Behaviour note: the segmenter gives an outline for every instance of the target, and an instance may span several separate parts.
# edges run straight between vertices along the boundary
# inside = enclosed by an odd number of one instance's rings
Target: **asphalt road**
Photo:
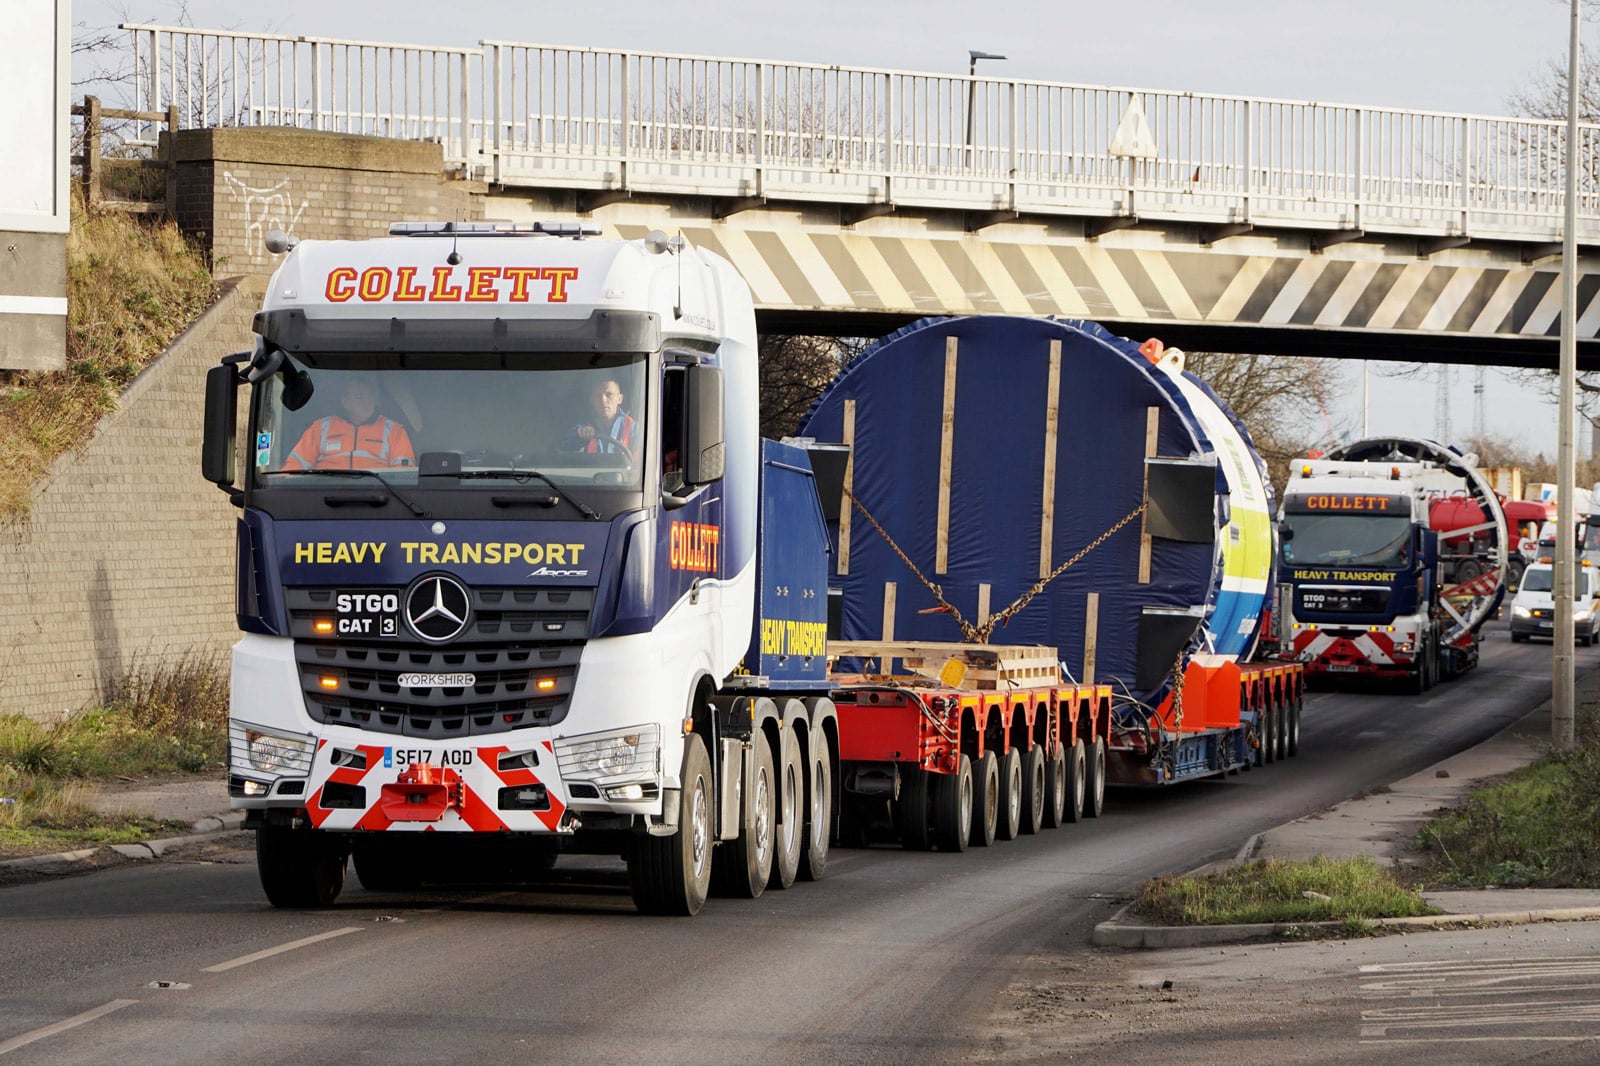
[[[747,901],[713,900],[696,920],[645,919],[633,913],[620,863],[564,858],[562,881],[537,891],[470,890],[404,895],[366,894],[352,879],[337,907],[318,913],[276,912],[264,904],[249,853],[224,847],[189,861],[120,867],[85,876],[0,889],[0,1056],[11,1062],[485,1062],[908,1063],[964,1061],[993,1043],[987,1026],[1018,972],[1039,952],[1077,952],[1093,927],[1146,878],[1232,853],[1248,835],[1414,772],[1497,731],[1549,695],[1549,645],[1509,645],[1502,629],[1486,645],[1478,672],[1419,697],[1359,692],[1313,693],[1304,713],[1300,758],[1232,777],[1161,791],[1112,792],[1103,818],[957,856],[892,849],[837,850],[827,880]],[[1580,668],[1600,664],[1600,651],[1578,649]]]

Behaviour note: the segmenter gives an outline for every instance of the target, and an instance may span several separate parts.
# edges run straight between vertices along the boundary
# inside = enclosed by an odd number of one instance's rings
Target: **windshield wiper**
[[[358,469],[320,469],[286,470],[273,472],[272,476],[326,476],[338,478],[370,478],[382,484],[390,496],[402,504],[418,517],[427,518],[431,515],[405,496],[375,470]]]
[[[508,480],[524,483],[532,479],[537,479],[545,483],[563,500],[591,520],[599,520],[603,517],[592,508],[569,495],[552,479],[547,475],[537,470],[470,470],[451,472],[430,472],[419,474],[419,477],[448,477],[466,480],[481,480],[485,479]]]

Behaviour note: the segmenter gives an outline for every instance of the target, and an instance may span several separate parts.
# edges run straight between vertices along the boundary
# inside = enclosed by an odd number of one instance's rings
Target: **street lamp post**
[[[1578,117],[1580,41],[1580,0],[1570,0],[1570,18],[1565,167],[1561,327],[1560,331],[1557,493],[1560,509],[1555,557],[1552,704],[1552,744],[1560,750],[1575,747],[1574,600],[1576,551],[1574,532],[1577,510],[1575,504],[1576,463],[1574,450],[1577,300],[1577,171],[1581,147]]]
[[[974,120],[974,99],[976,63],[980,60],[1004,60],[1008,58],[1004,55],[969,49],[969,76],[966,106],[966,124],[965,141],[967,166],[971,164]]]

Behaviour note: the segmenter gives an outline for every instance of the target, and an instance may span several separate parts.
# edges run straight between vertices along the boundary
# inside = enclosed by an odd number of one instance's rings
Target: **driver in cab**
[[[376,388],[371,382],[357,378],[344,383],[340,395],[341,414],[330,414],[313,422],[304,432],[285,462],[284,470],[333,469],[369,469],[413,466],[416,458],[408,432],[403,425],[378,413]]]
[[[631,458],[633,446],[632,436],[636,420],[622,408],[625,396],[617,379],[607,379],[595,385],[591,392],[591,416],[589,420],[574,427],[571,433],[573,450],[590,454],[607,453],[621,453]]]

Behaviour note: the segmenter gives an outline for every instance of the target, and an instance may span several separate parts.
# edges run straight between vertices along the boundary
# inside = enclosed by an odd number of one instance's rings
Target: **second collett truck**
[[[896,562],[867,565],[859,523],[848,566],[838,524],[860,492],[849,434],[870,435],[870,411],[846,433],[788,443],[759,440],[755,322],[749,289],[726,262],[658,232],[632,241],[595,240],[577,224],[413,224],[362,242],[268,240],[284,256],[255,322],[255,348],[226,358],[207,375],[203,470],[238,506],[238,642],[233,653],[228,789],[256,835],[259,877],[272,904],[296,907],[333,903],[351,864],[367,889],[397,891],[479,868],[498,881],[535,877],[565,852],[623,857],[635,905],[645,913],[694,915],[711,892],[747,897],[824,875],[834,840],[890,832],[908,847],[957,851],[1099,813],[1107,778],[1158,784],[1292,755],[1298,735],[1299,668],[1249,665],[1273,550],[1260,487],[1227,482],[1217,452],[1242,472],[1254,453],[1193,410],[1203,388],[1118,338],[1060,325],[1035,358],[1108,356],[1141,382],[1092,454],[1118,460],[1116,503],[1139,516],[1090,545],[1060,508],[1056,539],[1034,566],[1087,549],[1115,561],[1036,634],[1024,608],[1011,644],[950,644],[959,633],[883,649],[829,640],[830,604],[843,623],[865,611],[842,574],[867,579],[878,597]],[[978,470],[932,467],[902,487],[1006,510],[1008,488]],[[1050,397],[1010,389],[1013,403],[1056,411],[1065,385]],[[882,433],[913,406],[881,394]],[[956,558],[969,558],[972,528],[948,527]],[[991,575],[1009,596],[1020,580],[1012,560]],[[1100,596],[1098,626],[1076,614],[1090,591]],[[239,434],[237,397],[248,388],[248,423]]]
[[[1343,446],[1322,459],[1295,462],[1280,512],[1283,572],[1279,601],[1280,648],[1302,661],[1311,676],[1352,676],[1403,681],[1418,693],[1476,666],[1480,628],[1503,599],[1507,560],[1507,526],[1499,498],[1470,458],[1433,442],[1406,438],[1372,438]],[[1446,555],[1429,518],[1443,499],[1453,513],[1470,509],[1476,520],[1455,519],[1450,536],[1482,547]]]

